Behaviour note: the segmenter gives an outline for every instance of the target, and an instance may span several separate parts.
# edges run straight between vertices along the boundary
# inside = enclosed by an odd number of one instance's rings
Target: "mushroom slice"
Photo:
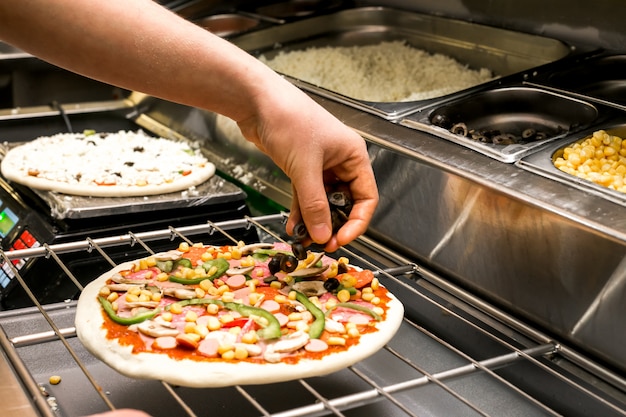
[[[268,345],[268,350],[278,353],[287,353],[295,351],[301,348],[307,344],[310,338],[307,332],[298,331],[291,334],[286,337]]]
[[[120,284],[132,284],[137,285],[146,284],[150,282],[149,280],[129,279],[124,277],[119,274],[114,275],[109,278],[114,282]]]
[[[157,253],[153,255],[153,258],[158,261],[175,261],[181,259],[184,253],[177,250],[169,250],[171,251]]]
[[[121,283],[117,283],[115,284],[107,284],[106,286],[109,290],[119,292],[126,292],[132,289],[137,288],[143,289],[146,286],[142,284],[133,284]]]
[[[143,307],[152,309],[158,307],[159,303],[154,301],[135,301],[131,302],[126,302],[126,306],[130,308],[139,308]]]
[[[226,271],[226,274],[230,276],[239,275],[239,274],[244,275],[248,274],[254,270],[255,266],[251,266],[247,267],[235,267],[231,268]]]
[[[271,243],[253,243],[255,244],[250,244],[242,246],[240,249],[243,255],[244,254],[249,254],[259,249],[272,249],[274,245]]]
[[[177,288],[164,288],[163,291],[164,294],[181,300],[188,299],[192,299],[197,297],[197,293],[193,290]]]
[[[317,263],[321,261],[325,254],[324,252],[318,252],[313,254],[315,255],[314,257],[311,261],[306,264],[306,267],[314,267]]]
[[[327,292],[327,291],[324,287],[324,281],[301,281],[293,284],[291,289],[298,291],[304,294],[308,297],[319,296]]]
[[[147,320],[137,325],[137,329],[142,333],[148,336],[154,337],[175,336],[180,332],[176,329],[165,327],[156,322],[152,320]]]
[[[308,278],[318,276],[328,269],[328,265],[320,267],[310,267],[298,269],[288,274],[290,276],[294,278]]]

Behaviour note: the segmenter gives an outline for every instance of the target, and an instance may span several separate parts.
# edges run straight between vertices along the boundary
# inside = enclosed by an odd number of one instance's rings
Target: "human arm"
[[[363,139],[339,121],[305,94],[251,56],[230,43],[179,17],[150,0],[5,0],[0,3],[0,38],[42,59],[69,70],[100,81],[168,100],[224,114],[237,122],[245,137],[267,153],[292,181],[294,197],[286,230],[291,231],[301,214],[314,241],[325,244],[328,251],[348,243],[366,230],[378,200],[376,185]],[[346,184],[355,202],[349,220],[335,236],[331,236],[330,214],[323,187],[336,182]]]

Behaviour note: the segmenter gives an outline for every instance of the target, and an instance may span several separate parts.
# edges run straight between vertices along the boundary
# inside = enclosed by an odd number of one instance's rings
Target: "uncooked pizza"
[[[214,246],[182,243],[175,249],[121,264],[93,281],[84,289],[78,301],[75,324],[78,337],[90,352],[120,373],[131,377],[163,380],[175,385],[195,387],[217,387],[235,385],[272,383],[327,374],[349,366],[377,352],[393,337],[402,322],[404,311],[402,304],[382,285],[372,271],[353,266],[347,258],[334,259],[322,252],[307,251],[307,256],[300,260],[294,256],[289,245],[282,243],[241,244],[230,246]]]
[[[10,149],[2,160],[1,169],[3,176],[7,179],[36,189],[47,190],[73,195],[100,197],[121,197],[150,195],[181,191],[205,182],[215,173],[215,166],[204,157],[199,149],[193,148],[187,142],[149,136],[142,131],[121,131],[113,133],[98,133],[94,131],[85,131],[81,133],[61,133],[50,136],[43,136]]]

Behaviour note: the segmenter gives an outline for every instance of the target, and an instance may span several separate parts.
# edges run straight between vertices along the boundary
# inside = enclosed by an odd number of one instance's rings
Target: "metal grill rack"
[[[367,238],[362,238],[337,254],[348,256],[353,263],[375,269],[380,279],[405,305],[406,315],[399,332],[385,347],[371,357],[351,367],[327,376],[276,384],[243,386],[214,389],[190,389],[156,381],[130,379],[115,372],[86,352],[75,336],[73,325],[75,301],[41,306],[33,296],[34,307],[0,312],[0,342],[12,374],[18,379],[25,395],[21,405],[17,394],[7,399],[5,390],[0,386],[1,403],[13,403],[20,416],[78,416],[125,407],[141,409],[155,416],[264,416],[268,417],[325,416],[560,416],[626,416],[626,381],[623,376],[592,360],[589,356],[567,346],[415,263]],[[62,262],[63,254],[86,252],[114,266],[115,262],[106,252],[111,248],[143,248],[149,255],[155,242],[198,241],[209,243],[218,239],[232,239],[228,230],[256,228],[261,240],[285,239],[280,231],[287,216],[282,213],[199,225],[59,244],[1,253],[4,262],[11,266],[12,260],[39,257],[59,265],[80,290],[82,286],[68,266]],[[27,293],[33,294],[18,272],[13,271]],[[53,375],[61,376],[61,383],[52,386],[48,379]]]

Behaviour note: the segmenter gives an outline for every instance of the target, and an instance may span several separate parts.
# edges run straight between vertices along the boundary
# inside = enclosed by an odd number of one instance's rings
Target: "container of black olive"
[[[485,91],[443,104],[429,111],[409,116],[402,121],[403,125],[428,132],[504,162],[514,162],[548,142],[559,139],[589,126],[598,120],[599,112],[595,105],[563,95],[536,88],[520,86],[510,86]]]

